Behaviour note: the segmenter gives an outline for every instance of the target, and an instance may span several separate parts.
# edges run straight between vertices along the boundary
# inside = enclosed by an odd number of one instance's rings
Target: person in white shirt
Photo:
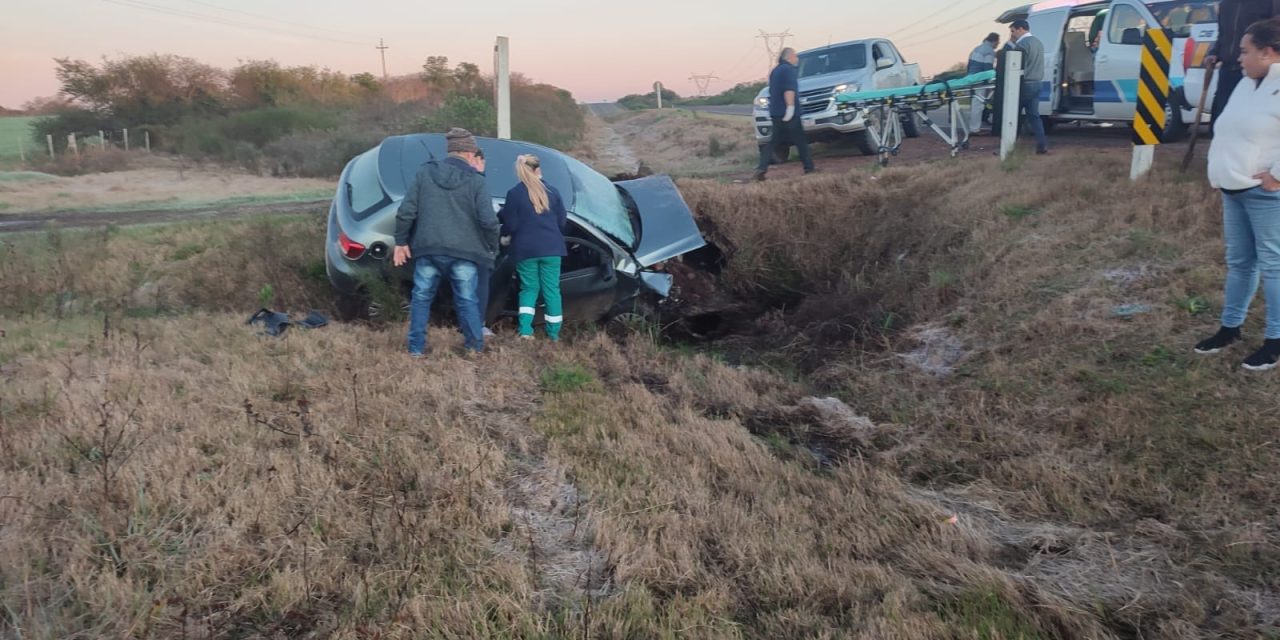
[[[1216,353],[1241,340],[1241,329],[1251,302],[1261,283],[1266,306],[1266,326],[1263,346],[1243,361],[1243,368],[1257,371],[1274,369],[1280,361],[1280,17],[1252,23],[1242,38],[1239,61],[1246,78],[1236,86],[1218,120],[1209,152],[1208,175],[1211,186],[1222,190],[1227,272],[1221,326],[1217,334],[1196,344],[1196,353]]]

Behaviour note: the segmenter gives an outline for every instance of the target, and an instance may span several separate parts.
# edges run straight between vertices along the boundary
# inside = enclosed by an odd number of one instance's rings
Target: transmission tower
[[[757,38],[762,39],[768,56],[765,76],[766,79],[781,55],[781,51],[785,48],[787,39],[795,37],[788,29],[780,33],[768,33],[760,29]]]
[[[699,97],[705,97],[712,82],[720,79],[713,72],[710,74],[692,74],[689,79],[695,83],[697,87]]]

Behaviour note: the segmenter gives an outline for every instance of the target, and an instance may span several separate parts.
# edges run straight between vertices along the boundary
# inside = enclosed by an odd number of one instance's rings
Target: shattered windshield
[[[808,52],[800,55],[799,66],[799,77],[803,78],[831,73],[861,69],[867,64],[865,43],[834,47]]]
[[[572,157],[564,155],[563,158],[573,179],[574,197],[573,212],[612,237],[622,242],[628,247],[634,247],[636,243],[636,235],[627,208],[616,186],[604,176]]]

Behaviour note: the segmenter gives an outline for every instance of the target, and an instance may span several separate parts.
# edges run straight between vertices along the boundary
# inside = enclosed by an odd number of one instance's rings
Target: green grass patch
[[[561,364],[555,365],[543,372],[540,378],[540,386],[546,393],[570,393],[586,389],[594,385],[595,379],[591,372],[579,364]]]
[[[38,118],[34,117],[0,117],[0,160],[15,160],[20,158],[20,146],[25,151],[27,158],[31,159],[38,150],[33,140],[30,125]]]
[[[1004,205],[1001,210],[1004,215],[1015,220],[1021,220],[1036,215],[1038,212],[1030,207],[1013,205]]]
[[[1015,610],[995,591],[970,591],[945,600],[936,606],[937,613],[947,624],[972,632],[961,636],[987,640],[1040,640],[1048,637]]]

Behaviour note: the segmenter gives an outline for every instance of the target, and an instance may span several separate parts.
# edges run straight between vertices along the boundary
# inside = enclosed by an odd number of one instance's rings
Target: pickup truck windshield
[[[1217,23],[1217,12],[1218,0],[1176,0],[1165,2],[1152,2],[1147,4],[1148,8],[1163,27],[1172,31],[1174,37],[1180,38],[1188,37],[1194,24]]]
[[[857,44],[834,47],[807,52],[800,55],[799,66],[799,77],[803,78],[844,71],[863,69],[867,63],[867,48],[864,43]]]

